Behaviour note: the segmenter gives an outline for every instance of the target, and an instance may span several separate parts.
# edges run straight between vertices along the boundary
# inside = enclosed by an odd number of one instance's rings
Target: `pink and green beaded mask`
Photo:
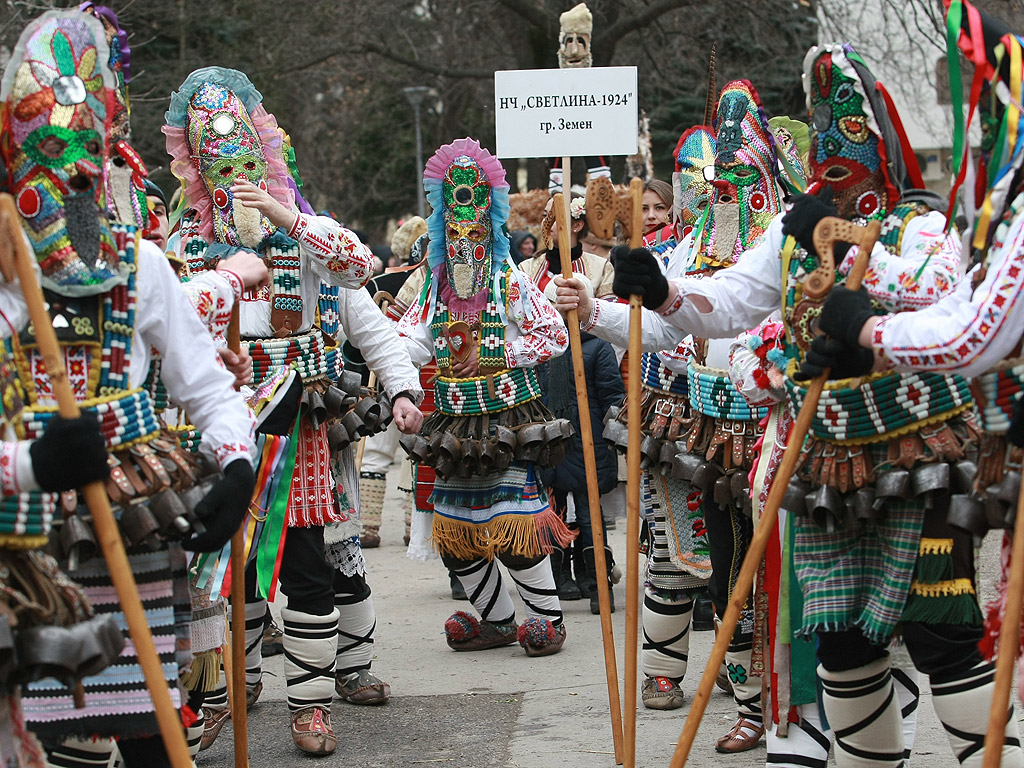
[[[749,81],[737,80],[727,84],[721,92],[714,122],[716,130],[716,150],[712,223],[706,230],[706,255],[719,262],[728,263],[750,248],[765,231],[773,218],[782,210],[782,200],[777,180],[776,149],[774,139],[757,92]]]
[[[244,179],[267,190],[267,161],[261,139],[244,104],[231,90],[215,82],[203,82],[192,95],[187,107],[187,126],[188,142],[193,162],[204,182],[213,203],[213,224],[216,241],[255,249],[273,230],[273,226],[259,212],[236,203],[230,189],[237,179]]]
[[[467,299],[476,295],[486,288],[490,276],[492,255],[491,186],[480,164],[466,154],[456,157],[445,173],[441,185],[446,236],[446,257],[451,284],[456,297]]]

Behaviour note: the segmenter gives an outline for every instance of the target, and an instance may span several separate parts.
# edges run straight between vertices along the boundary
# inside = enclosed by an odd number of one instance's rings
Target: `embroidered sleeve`
[[[784,328],[781,322],[767,322],[737,337],[731,344],[729,358],[729,378],[752,407],[767,407],[786,399],[786,392],[784,382],[787,360],[784,349]]]
[[[29,447],[32,441],[5,441],[0,444],[0,492],[7,496],[38,489],[38,484],[32,467]]]
[[[404,342],[412,362],[416,366],[421,367],[432,360],[434,356],[434,348],[431,333],[427,321],[427,309],[424,298],[421,292],[396,325],[395,329]]]
[[[955,371],[965,376],[974,376],[987,370],[1012,354],[1024,331],[1024,215],[1020,215],[1012,224],[1005,239],[994,243],[990,251],[990,265],[984,280],[972,292],[971,279],[974,273],[965,276],[955,291],[937,303],[913,313],[902,313],[882,319],[876,329],[877,345],[899,370],[924,370]]]
[[[219,345],[225,342],[224,335],[230,320],[233,303],[238,300],[242,292],[242,283],[240,278],[233,273],[223,270],[201,272],[186,283],[182,283],[182,287],[200,319]]]
[[[568,348],[568,333],[560,316],[529,277],[516,270],[511,273],[507,306],[509,322],[516,322],[523,335],[511,342],[506,341],[505,350],[506,363],[509,368],[520,367],[531,367],[563,353]]]
[[[954,233],[946,234],[944,217],[936,211],[909,220],[903,234],[898,255],[891,255],[881,244],[876,244],[863,283],[864,288],[887,309],[894,312],[917,309],[933,304],[951,291],[957,283],[960,257],[960,242]],[[839,268],[840,273],[847,274],[852,267],[859,249],[853,246],[848,252]]]
[[[347,288],[360,288],[373,276],[373,253],[354,234],[329,217],[308,215],[300,213],[288,235],[300,243],[306,254],[310,256],[313,268],[327,283]]]
[[[342,327],[350,342],[360,350],[370,370],[376,374],[389,396],[393,398],[402,391],[407,391],[416,404],[422,401],[423,395],[418,372],[410,360],[410,353],[392,324],[380,311],[366,290],[342,292],[339,298],[339,310]]]
[[[161,375],[173,400],[180,405],[203,434],[202,451],[212,454],[222,468],[240,456],[250,461],[255,448],[254,440],[255,420],[244,400],[234,388],[234,377],[224,368],[209,332],[199,320],[164,255],[148,241],[143,241],[139,256],[137,319],[136,328],[141,343],[155,348],[161,356]]]

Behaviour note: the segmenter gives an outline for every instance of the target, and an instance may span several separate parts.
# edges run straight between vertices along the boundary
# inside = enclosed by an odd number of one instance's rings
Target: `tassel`
[[[182,685],[188,690],[207,693],[216,690],[220,684],[220,656],[217,649],[196,654],[189,669],[181,678]]]

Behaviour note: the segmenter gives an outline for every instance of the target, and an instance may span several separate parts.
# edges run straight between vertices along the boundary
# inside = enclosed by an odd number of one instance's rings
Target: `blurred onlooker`
[[[535,236],[526,230],[516,230],[511,233],[510,238],[512,249],[512,256],[514,261],[518,264],[525,260],[530,258],[535,255],[537,244],[537,240]]]

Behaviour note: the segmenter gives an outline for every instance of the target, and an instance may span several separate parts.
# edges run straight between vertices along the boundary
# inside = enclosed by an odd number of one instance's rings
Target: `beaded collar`
[[[117,267],[128,276],[127,283],[115,286],[104,294],[82,297],[49,296],[55,329],[66,360],[69,379],[77,400],[83,402],[124,392],[129,389],[129,370],[136,316],[137,249],[141,233],[134,225],[112,223],[111,228],[117,250]],[[30,409],[54,400],[54,395],[30,325],[23,333],[6,341],[17,367],[20,380],[26,388],[27,399]]]
[[[505,348],[505,326],[499,309],[506,306],[509,292],[510,264],[506,261],[501,268],[502,272],[500,281],[490,281],[487,303],[480,312],[478,321],[466,319],[475,338],[463,340],[478,344],[479,369],[483,372],[506,369]],[[448,307],[439,296],[430,328],[434,342],[434,352],[438,369],[443,372],[451,367],[451,351],[449,345],[453,322]],[[424,283],[424,295],[429,295],[431,278]]]

